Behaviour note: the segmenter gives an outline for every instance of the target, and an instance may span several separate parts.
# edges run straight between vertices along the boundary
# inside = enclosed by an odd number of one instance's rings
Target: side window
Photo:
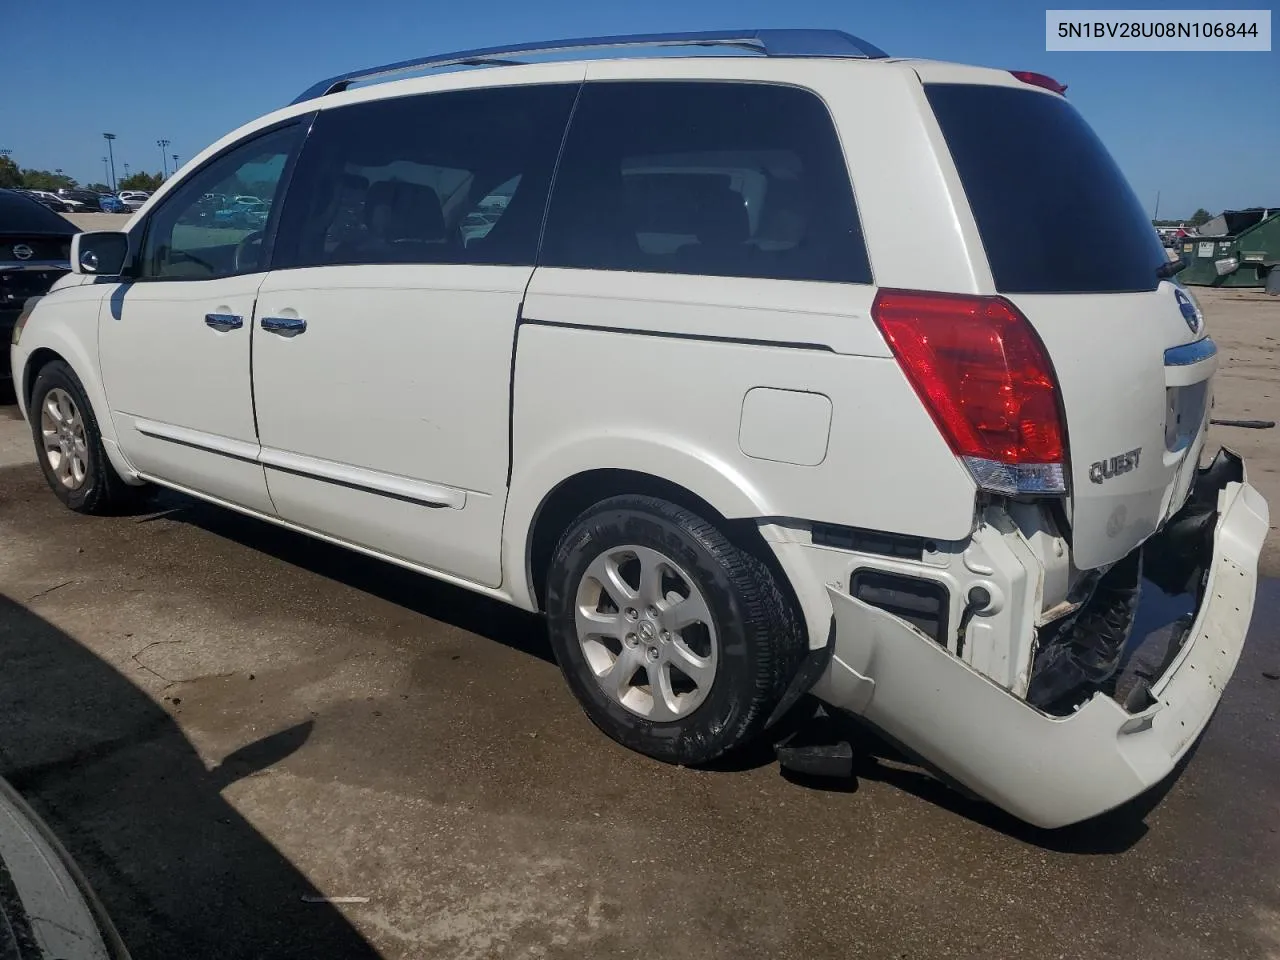
[[[304,146],[283,213],[273,261],[273,268],[344,264],[421,263],[533,265],[552,172],[578,84],[462,90],[373,101],[321,111]]]
[[[815,94],[793,87],[750,83],[662,81],[628,82],[588,82],[576,109],[557,176],[540,261],[544,265],[592,269],[871,283],[871,274],[844,158],[827,108]]]
[[[183,182],[149,218],[142,250],[140,276],[145,279],[208,279],[265,269],[262,240],[285,168],[302,132],[300,126],[289,126],[257,137],[226,152]]]

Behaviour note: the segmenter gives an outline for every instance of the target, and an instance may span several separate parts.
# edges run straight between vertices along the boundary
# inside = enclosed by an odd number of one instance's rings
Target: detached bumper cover
[[[1255,594],[1258,558],[1269,524],[1267,503],[1248,482],[1228,482],[1217,493],[1217,515],[1204,593],[1184,643],[1166,671],[1150,685],[1154,704],[1133,715],[1107,696],[1097,693],[1070,717],[1051,717],[1017,698],[893,616],[829,587],[837,625],[832,666],[821,687],[824,699],[859,714],[957,782],[1019,818],[1046,829],[1060,827],[1101,814],[1144,792],[1169,774],[1207,724],[1238,661],[1251,618]]]

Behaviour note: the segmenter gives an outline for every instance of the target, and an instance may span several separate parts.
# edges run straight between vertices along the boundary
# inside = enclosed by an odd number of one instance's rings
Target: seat
[[[430,186],[404,181],[392,180],[373,183],[368,189],[364,202],[364,217],[365,229],[362,235],[343,242],[334,252],[333,261],[349,263],[410,262],[431,262],[440,260],[448,240],[441,204],[435,191]]]
[[[690,206],[686,214],[689,232],[696,236],[697,242],[680,248],[675,256],[683,272],[723,275],[739,272],[742,258],[748,254],[746,244],[750,237],[750,222],[743,196],[730,188],[726,178],[699,178],[712,184],[699,184],[699,188],[688,200]]]

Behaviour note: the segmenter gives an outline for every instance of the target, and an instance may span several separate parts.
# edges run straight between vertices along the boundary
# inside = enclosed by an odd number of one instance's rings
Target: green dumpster
[[[1189,265],[1177,275],[1180,282],[1191,285],[1237,287],[1265,287],[1271,270],[1280,264],[1280,209],[1255,209],[1243,211],[1227,211],[1204,226],[1211,229],[1216,224],[1222,235],[1187,237],[1180,242],[1179,254]]]

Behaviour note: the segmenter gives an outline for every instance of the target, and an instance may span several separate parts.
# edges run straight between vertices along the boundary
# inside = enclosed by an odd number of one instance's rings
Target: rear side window
[[[951,152],[980,233],[998,291],[1009,293],[1090,293],[1150,291],[1158,285],[1157,270],[1167,259],[1151,222],[1113,159],[1080,115],[1064,98],[1031,90],[981,85],[929,84],[925,91]]]
[[[276,248],[275,267],[378,263],[533,264],[552,173],[578,84],[474,89],[379,100],[321,111],[305,144],[287,196]]]
[[[584,86],[569,132],[551,200],[540,262],[551,267],[870,283],[871,275],[843,155],[826,106],[812,93],[786,86],[715,82],[591,82]]]

